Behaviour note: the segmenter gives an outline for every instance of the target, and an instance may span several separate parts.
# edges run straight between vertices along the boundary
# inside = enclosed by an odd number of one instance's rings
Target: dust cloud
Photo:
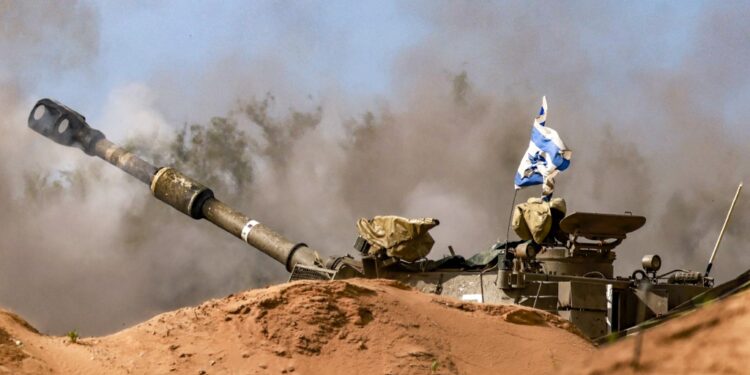
[[[214,188],[220,198],[296,241],[303,241],[329,255],[352,252],[356,218],[382,214],[439,217],[433,256],[446,255],[448,244],[466,256],[504,239],[513,190],[512,177],[528,141],[531,122],[543,94],[549,98],[549,123],[574,151],[572,166],[558,178],[555,195],[567,198],[569,211],[631,212],[647,216],[648,224],[618,248],[618,273],[630,274],[644,253],[660,253],[666,267],[703,269],[737,184],[750,172],[744,153],[750,133],[743,126],[748,83],[747,5],[716,3],[665,20],[673,8],[648,12],[603,2],[571,4],[547,3],[426,2],[402,4],[403,11],[418,15],[430,33],[402,51],[391,66],[390,92],[383,98],[348,92],[333,75],[320,88],[302,79],[298,59],[285,55],[284,44],[274,53],[250,59],[230,53],[210,57],[202,70],[156,70],[154,75],[112,91],[96,127],[115,131],[112,141],[126,145],[158,165],[174,165]],[[59,334],[75,328],[85,335],[107,333],[166,310],[240,290],[285,280],[284,268],[205,222],[196,222],[152,199],[145,186],[102,162],[45,140],[26,128],[26,117],[37,96],[36,78],[86,70],[99,49],[97,10],[91,5],[17,2],[1,4],[0,52],[5,57],[0,68],[0,179],[0,305],[17,310],[43,331]],[[741,199],[713,272],[722,281],[750,267],[746,249],[749,199]],[[316,38],[308,22],[287,25],[296,55]],[[541,193],[534,187],[520,191],[519,200]],[[681,23],[679,17],[696,16],[695,23]],[[680,38],[663,36],[676,29]]]

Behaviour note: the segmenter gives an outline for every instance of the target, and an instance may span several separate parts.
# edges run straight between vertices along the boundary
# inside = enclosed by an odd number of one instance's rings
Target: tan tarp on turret
[[[517,205],[514,209],[513,213],[512,226],[516,234],[523,240],[532,240],[537,243],[541,243],[548,235],[552,226],[552,216],[551,209],[555,209],[562,212],[564,217],[566,209],[566,204],[564,200],[560,198],[553,199],[548,203],[539,198],[531,197],[527,202]]]
[[[360,234],[371,246],[369,254],[376,254],[384,250],[388,256],[399,258],[408,261],[414,261],[427,256],[435,242],[428,231],[440,223],[436,220],[431,218],[411,219],[395,216],[377,216],[369,220],[362,218],[357,223],[357,227]]]

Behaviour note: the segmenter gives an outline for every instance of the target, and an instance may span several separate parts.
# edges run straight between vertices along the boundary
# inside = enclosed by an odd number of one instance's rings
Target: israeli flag
[[[547,106],[546,97],[542,98],[542,106],[538,116],[534,119],[529,146],[518,168],[515,178],[515,188],[520,189],[523,187],[542,184],[549,175],[557,170],[561,171],[567,169],[570,164],[570,160],[573,152],[567,148],[556,131],[550,128],[545,126],[547,113]]]

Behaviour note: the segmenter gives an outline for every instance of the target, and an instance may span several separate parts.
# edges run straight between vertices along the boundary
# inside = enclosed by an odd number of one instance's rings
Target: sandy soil
[[[67,338],[41,335],[16,315],[0,310],[0,373],[139,373],[234,374],[490,374],[505,373],[548,374],[557,373],[566,361],[583,359],[594,352],[593,346],[565,321],[553,315],[522,307],[473,304],[416,292],[396,282],[380,280],[353,280],[332,282],[298,282],[245,292],[159,315],[148,321],[106,337],[84,338],[73,343]]]
[[[567,368],[566,374],[746,374],[750,374],[750,292],[743,292],[695,310],[644,332],[639,336],[631,337],[602,348],[595,354]]]

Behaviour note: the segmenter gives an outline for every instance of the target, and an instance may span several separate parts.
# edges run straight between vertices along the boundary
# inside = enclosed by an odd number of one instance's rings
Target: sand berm
[[[73,342],[69,337],[44,336],[15,314],[0,309],[0,373],[27,374],[51,373],[70,374],[112,373],[117,374],[281,374],[495,374],[499,373],[554,374],[572,360],[582,360],[596,349],[566,321],[554,315],[524,307],[483,305],[421,293],[395,281],[354,279],[334,282],[299,281],[240,293],[159,315],[145,322],[108,336],[81,338]]]

